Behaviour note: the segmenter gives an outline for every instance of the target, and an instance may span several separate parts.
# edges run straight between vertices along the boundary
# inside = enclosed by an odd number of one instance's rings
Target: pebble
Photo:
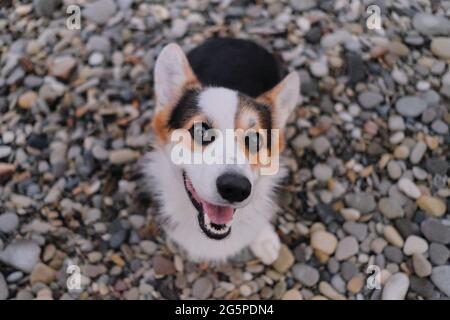
[[[109,161],[113,164],[115,164],[120,165],[129,163],[137,160],[140,156],[139,152],[134,151],[130,149],[117,149],[119,150],[114,150],[110,152],[109,157]]]
[[[414,254],[412,259],[413,263],[413,267],[416,274],[420,277],[427,277],[431,274],[432,270],[432,266],[430,262],[421,254]]]
[[[378,208],[380,211],[386,218],[391,219],[395,219],[400,218],[404,216],[404,211],[398,201],[392,198],[381,198],[378,204]]]
[[[384,99],[382,95],[376,92],[366,91],[367,92],[363,92],[358,95],[358,101],[362,108],[367,109],[372,109],[379,106],[383,101]]]
[[[442,244],[450,244],[450,227],[443,225],[440,221],[433,218],[428,218],[421,223],[420,227],[421,231],[424,235],[430,242],[434,242]]]
[[[195,281],[192,286],[192,295],[196,298],[202,300],[206,299],[210,297],[213,291],[213,284],[209,278],[205,277],[201,277],[196,280]]]
[[[438,198],[430,196],[424,195],[417,199],[417,205],[429,215],[433,217],[438,217],[442,216],[446,212],[447,208],[445,203],[441,200]]]
[[[10,233],[16,230],[19,224],[19,219],[16,213],[5,213],[0,215],[0,231],[6,233]]]
[[[287,291],[283,294],[282,300],[303,300],[302,294],[301,294],[299,290],[295,289],[291,289]]]
[[[329,180],[332,176],[333,172],[331,168],[328,165],[324,164],[318,164],[314,166],[313,170],[313,174],[319,181],[323,181],[325,182]]]
[[[319,230],[314,232],[311,236],[311,247],[324,253],[328,255],[329,255],[333,254],[336,249],[337,245],[337,240],[335,236],[331,233],[321,230]]]
[[[77,60],[74,57],[70,56],[62,56],[54,58],[49,67],[50,70],[49,70],[52,75],[59,78],[63,80],[68,80],[71,75],[77,64]]]
[[[409,287],[409,279],[407,275],[403,273],[397,273],[389,277],[383,289],[382,294],[382,300],[404,300]]]
[[[155,255],[152,260],[153,264],[153,270],[154,268],[156,274],[163,275],[170,275],[175,273],[176,271],[174,265],[172,261],[160,255]]]
[[[362,214],[366,214],[372,211],[376,208],[376,203],[374,198],[372,194],[364,193],[360,192],[362,193],[352,193],[345,196],[345,201],[348,206],[357,210]]]
[[[434,284],[448,297],[450,297],[450,266],[439,266],[434,268],[431,275],[431,279]]]
[[[31,240],[17,240],[7,246],[4,250],[0,252],[0,261],[14,268],[18,269],[27,273],[29,273],[33,270],[34,266],[38,263],[41,250],[39,246],[35,242]]]
[[[1,158],[5,158],[7,157],[11,154],[12,150],[12,148],[8,146],[0,146],[0,160]]]
[[[292,269],[292,272],[294,276],[299,282],[308,287],[312,287],[312,286],[316,285],[319,280],[319,272],[314,268],[306,264],[295,264]]]
[[[406,240],[404,244],[403,251],[406,255],[420,254],[425,253],[428,249],[428,243],[422,238],[415,235],[410,235]]]
[[[291,251],[286,245],[282,245],[280,248],[279,255],[278,257],[272,265],[275,270],[281,273],[286,273],[294,263],[295,261],[294,255],[293,255]]]
[[[310,70],[312,74],[316,77],[321,78],[327,75],[328,75],[328,68],[327,64],[322,61],[316,61],[310,64]]]
[[[412,164],[418,164],[422,159],[426,151],[427,147],[425,143],[421,141],[417,142],[411,152],[410,156],[410,160]]]
[[[414,182],[413,183],[410,179],[404,178],[403,178],[399,180],[398,185],[399,190],[403,191],[407,196],[413,199],[417,199],[420,197],[421,193],[419,189]]]
[[[56,279],[56,271],[48,266],[42,263],[39,263],[34,266],[30,276],[30,281],[31,285],[35,285],[36,283],[40,283],[49,284]]]
[[[337,246],[335,254],[335,258],[339,261],[346,260],[358,253],[359,248],[357,239],[351,235],[340,240]]]
[[[437,243],[431,243],[430,247],[429,248],[429,255],[431,262],[435,265],[445,265],[450,257],[450,250],[445,246],[441,244]]]
[[[100,24],[106,24],[111,17],[116,13],[117,7],[113,0],[97,0],[99,1],[92,2],[87,4],[84,10],[84,16],[95,23]]]
[[[9,295],[9,291],[8,286],[4,277],[2,273],[0,273],[0,301],[5,300],[7,299]]]
[[[430,48],[433,54],[440,58],[445,59],[450,59],[450,39],[447,37],[437,37],[432,39],[431,43]]]
[[[395,107],[398,113],[399,113],[404,116],[411,117],[416,117],[423,113],[427,106],[425,101],[422,99],[418,97],[412,96],[406,96],[397,100]]]
[[[404,241],[396,229],[392,226],[389,225],[384,227],[383,232],[384,238],[390,243],[397,247],[402,248],[404,244]]]

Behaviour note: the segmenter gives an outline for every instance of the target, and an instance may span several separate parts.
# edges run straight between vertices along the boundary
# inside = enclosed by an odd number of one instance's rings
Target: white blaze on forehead
[[[218,126],[218,129],[222,130],[229,129],[234,129],[234,122],[236,113],[238,108],[239,100],[237,92],[226,88],[209,88],[200,93],[198,104],[208,119],[209,119],[213,122],[214,126]]]

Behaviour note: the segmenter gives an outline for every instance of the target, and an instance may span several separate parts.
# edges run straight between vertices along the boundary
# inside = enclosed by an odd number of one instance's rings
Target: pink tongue
[[[229,207],[221,206],[214,205],[206,202],[207,201],[202,201],[203,209],[204,211],[208,216],[211,221],[216,224],[225,224],[232,220],[233,216],[233,208]]]

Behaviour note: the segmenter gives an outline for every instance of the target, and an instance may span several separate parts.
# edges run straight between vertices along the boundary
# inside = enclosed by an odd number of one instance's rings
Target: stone
[[[404,116],[411,117],[416,117],[423,113],[427,106],[425,101],[422,99],[418,97],[412,96],[406,96],[399,99],[398,99],[395,105],[397,112]]]
[[[420,197],[421,193],[419,189],[414,182],[413,182],[409,179],[405,178],[401,178],[398,183],[398,188],[409,197],[413,199],[417,199]]]
[[[382,300],[404,300],[409,287],[409,279],[407,275],[403,273],[397,273],[389,277],[383,289],[382,294]]]
[[[324,281],[321,281],[319,284],[319,289],[320,293],[332,300],[346,300],[346,297],[341,294],[340,294],[328,283]]]
[[[425,278],[421,278],[416,276],[412,276],[410,279],[410,291],[415,292],[423,297],[427,299],[431,299],[432,298],[435,287],[434,286],[429,280]]]
[[[358,101],[362,108],[367,109],[372,109],[379,106],[384,100],[383,96],[380,93],[368,91],[367,91],[360,93],[358,96]]]
[[[41,250],[39,246],[35,242],[31,240],[17,240],[7,246],[4,250],[0,252],[0,261],[16,269],[18,269],[24,272],[29,273],[33,270],[34,266],[39,262],[39,258]]]
[[[428,158],[425,164],[427,171],[433,174],[444,175],[446,175],[449,167],[449,163],[447,160],[439,158]]]
[[[432,53],[438,57],[444,59],[450,59],[450,38],[446,37],[437,37],[432,39],[430,47]]]
[[[63,80],[68,80],[72,72],[76,66],[77,65],[77,61],[74,57],[70,56],[61,56],[53,59],[54,60],[50,63],[49,70],[52,75]]]
[[[324,253],[328,255],[329,255],[333,254],[336,249],[337,244],[337,240],[335,236],[331,233],[321,230],[319,230],[314,232],[311,236],[311,247]]]
[[[370,213],[372,211],[376,208],[376,203],[374,198],[372,194],[367,193],[359,192],[357,193],[352,193],[345,196],[345,201],[348,206],[357,210],[361,213],[364,214]]]
[[[440,217],[445,214],[445,213],[447,209],[446,204],[440,199],[435,197],[424,195],[417,199],[417,205],[429,215],[433,217]]]
[[[275,270],[281,273],[286,273],[294,263],[295,259],[294,256],[291,251],[287,246],[283,244],[280,248],[279,255],[278,257],[272,265]]]
[[[450,244],[450,227],[443,225],[438,219],[428,218],[421,223],[421,231],[424,235],[430,242],[434,242],[442,244]]]
[[[404,121],[402,117],[397,115],[393,115],[389,117],[388,122],[388,126],[390,130],[395,131],[401,131],[405,130],[406,127]]]
[[[397,161],[393,160],[389,162],[387,168],[390,178],[396,180],[401,177],[402,171],[401,167]]]
[[[413,148],[410,155],[410,160],[412,164],[418,164],[422,159],[426,151],[427,147],[425,143],[421,141],[420,141],[416,143],[416,144]]]
[[[395,219],[400,218],[404,216],[404,211],[398,201],[392,198],[381,198],[378,204],[378,208],[380,211],[386,218],[391,219]]]
[[[192,295],[196,298],[202,300],[206,299],[210,297],[213,291],[213,284],[209,278],[205,277],[201,277],[197,279],[196,279],[192,286]]]
[[[120,165],[129,163],[135,161],[139,158],[140,154],[139,152],[129,149],[117,149],[119,150],[114,150],[110,152],[109,157],[109,161],[113,164],[115,164]]]
[[[404,257],[402,251],[397,247],[389,245],[384,248],[383,253],[385,255],[386,259],[395,263],[400,264],[403,260]]]
[[[117,7],[113,0],[97,0],[97,1],[89,3],[86,5],[83,13],[86,18],[97,24],[106,24],[111,17],[116,13]]]
[[[327,76],[329,71],[326,62],[322,61],[315,61],[310,64],[310,70],[313,76],[320,78]]]
[[[358,253],[359,248],[358,243],[358,242],[355,237],[351,236],[349,236],[340,240],[337,246],[335,254],[335,258],[339,261],[345,260],[348,259]]]
[[[153,268],[156,274],[161,275],[170,275],[175,273],[176,271],[174,265],[172,261],[160,255],[155,255],[152,260],[153,264]]]
[[[23,109],[25,110],[29,110],[30,109],[34,106],[37,101],[38,97],[38,94],[34,91],[27,91],[19,97],[18,102],[18,106]]]
[[[425,258],[423,254],[416,254],[418,253],[414,254],[412,259],[413,263],[413,267],[416,274],[420,277],[426,277],[430,275],[432,271],[432,266],[430,262]]]
[[[19,219],[16,213],[5,213],[0,215],[0,232],[9,233],[10,233],[16,230],[19,224]]]
[[[444,135],[448,133],[449,131],[449,127],[446,123],[441,120],[436,120],[431,124],[431,128],[437,133],[441,135]]]
[[[412,21],[414,28],[423,34],[430,36],[439,35],[448,35],[450,32],[450,21],[445,17],[441,15],[434,15],[427,13],[416,13]]]
[[[404,244],[404,241],[398,232],[393,226],[389,225],[384,227],[383,232],[384,238],[390,243],[397,247],[402,248]]]
[[[425,253],[428,249],[428,243],[422,238],[415,235],[410,235],[406,240],[404,244],[403,251],[406,255],[412,255],[417,253],[420,254]]]
[[[286,291],[282,297],[282,300],[303,300],[302,294],[301,294],[299,290],[295,289],[291,289],[287,291]]]
[[[432,243],[429,247],[429,257],[431,261],[434,265],[445,265],[450,257],[450,250],[445,246],[441,244],[437,243]]]
[[[433,268],[432,274],[431,275],[431,279],[435,286],[441,291],[448,297],[450,297],[450,266],[446,265],[448,266],[440,266]]]
[[[2,273],[0,273],[0,301],[5,300],[7,299],[9,295],[9,291],[8,286],[4,277]]]
[[[320,164],[315,165],[313,169],[313,175],[320,181],[326,182],[327,181],[332,177],[333,171],[331,167],[325,164]]]
[[[9,146],[1,146],[0,144],[0,160],[1,158],[5,158],[7,157],[11,154],[12,150],[13,149]]]
[[[39,263],[34,266],[30,276],[30,281],[31,285],[35,285],[36,283],[40,283],[49,284],[55,280],[56,278],[56,271],[50,267],[42,263]]]
[[[37,14],[37,15],[45,17],[52,17],[52,16],[54,12],[61,4],[61,0],[33,0],[34,9]]]
[[[318,283],[319,279],[319,272],[314,268],[306,264],[295,264],[292,269],[292,272],[294,276],[299,282],[308,287],[312,287]]]
[[[344,223],[343,227],[344,231],[353,236],[360,241],[362,241],[366,239],[368,232],[368,225],[364,223],[359,223],[352,221],[348,221]]]
[[[312,148],[315,152],[316,154],[320,156],[324,154],[330,149],[331,145],[328,139],[322,136],[315,138],[312,143]]]
[[[355,294],[360,292],[365,284],[364,279],[362,276],[355,276],[348,282],[347,286],[347,290],[350,292]]]
[[[149,255],[153,255],[157,250],[158,247],[157,246],[153,241],[148,240],[144,240],[140,242],[140,246],[143,251],[147,254]]]

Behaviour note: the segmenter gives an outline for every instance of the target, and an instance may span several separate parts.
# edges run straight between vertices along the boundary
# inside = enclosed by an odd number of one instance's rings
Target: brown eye
[[[200,145],[206,145],[214,141],[215,140],[214,131],[207,123],[203,122],[197,122],[189,129],[190,133],[193,140]]]
[[[247,133],[244,139],[245,139],[245,145],[248,150],[253,153],[255,153],[259,151],[262,146],[262,139],[261,135],[257,132],[253,131],[251,131]]]

